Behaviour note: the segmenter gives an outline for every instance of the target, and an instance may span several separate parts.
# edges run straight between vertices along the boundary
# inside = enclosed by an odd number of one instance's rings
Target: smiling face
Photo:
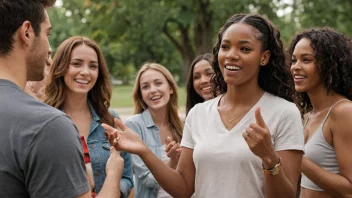
[[[173,94],[173,91],[164,75],[160,72],[153,69],[149,69],[147,70],[141,74],[140,79],[140,83],[139,84],[142,97],[143,100],[150,110],[159,110],[163,108],[166,108],[168,104],[170,99],[170,95]]]
[[[99,70],[98,59],[97,54],[94,49],[83,44],[76,47],[72,50],[69,66],[64,76],[64,80],[65,84],[68,88],[67,93],[83,94],[87,95],[89,91],[93,88],[97,80],[99,74]]]
[[[212,98],[211,88],[211,81],[210,83],[211,77],[214,72],[210,64],[207,60],[202,60],[195,64],[195,65],[193,69],[193,85],[194,89],[198,95],[200,95],[204,100],[208,100]]]
[[[311,41],[306,38],[302,38],[296,45],[293,52],[292,57],[292,63],[290,71],[294,79],[295,87],[296,92],[306,92],[315,88],[320,85],[320,86],[324,86],[321,80],[320,80],[318,67],[316,65],[315,52],[311,45]]]
[[[218,60],[220,69],[225,81],[229,85],[235,85],[235,86],[254,83],[257,84],[260,65],[264,66],[268,62],[270,57],[270,53],[268,50],[263,52],[262,49],[262,45],[261,41],[257,39],[256,35],[261,34],[260,32],[251,26],[243,23],[236,23],[228,27],[228,28],[224,33],[222,38],[218,55]]]

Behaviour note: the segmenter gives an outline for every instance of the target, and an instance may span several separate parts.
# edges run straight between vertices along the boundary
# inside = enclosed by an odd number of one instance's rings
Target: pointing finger
[[[266,124],[263,118],[262,119],[261,111],[260,107],[257,107],[255,111],[255,115],[256,123],[261,127],[266,128]]]

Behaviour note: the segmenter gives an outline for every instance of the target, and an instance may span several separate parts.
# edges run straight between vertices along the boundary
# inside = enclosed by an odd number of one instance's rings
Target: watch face
[[[279,172],[281,168],[281,166],[276,166],[271,172],[272,175],[277,175]]]

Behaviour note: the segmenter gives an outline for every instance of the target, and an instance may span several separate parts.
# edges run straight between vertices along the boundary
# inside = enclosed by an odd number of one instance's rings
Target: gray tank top
[[[325,122],[329,115],[332,108],[337,104],[342,101],[348,99],[343,99],[338,101],[332,106],[330,108],[322,123],[321,124],[314,133],[307,141],[305,145],[305,152],[304,156],[322,168],[330,172],[335,174],[339,174],[340,172],[337,161],[335,152],[333,147],[329,144],[326,141],[323,134],[323,127]],[[324,191],[303,174],[302,173],[301,186],[307,189],[318,191]],[[310,114],[304,126],[304,129],[309,120]]]

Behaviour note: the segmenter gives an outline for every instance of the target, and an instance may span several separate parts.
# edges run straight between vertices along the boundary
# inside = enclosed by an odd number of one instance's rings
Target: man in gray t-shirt
[[[62,112],[42,103],[23,92],[27,80],[36,81],[42,80],[44,76],[44,67],[49,48],[48,36],[52,28],[45,8],[53,5],[56,0],[0,0],[0,136],[0,197],[13,197],[17,198],[42,197],[60,198],[65,197],[91,197],[90,188],[86,175],[81,143],[78,132],[69,118]],[[123,168],[123,160],[118,152],[112,147],[106,170],[107,176],[103,188],[97,197],[119,197],[119,186]]]
[[[70,119],[63,113],[44,104],[23,92],[17,85],[12,82],[0,79],[0,142],[0,197],[47,197],[52,194],[55,197],[71,197],[83,194],[89,190],[89,185],[85,174],[82,150],[79,136]]]

